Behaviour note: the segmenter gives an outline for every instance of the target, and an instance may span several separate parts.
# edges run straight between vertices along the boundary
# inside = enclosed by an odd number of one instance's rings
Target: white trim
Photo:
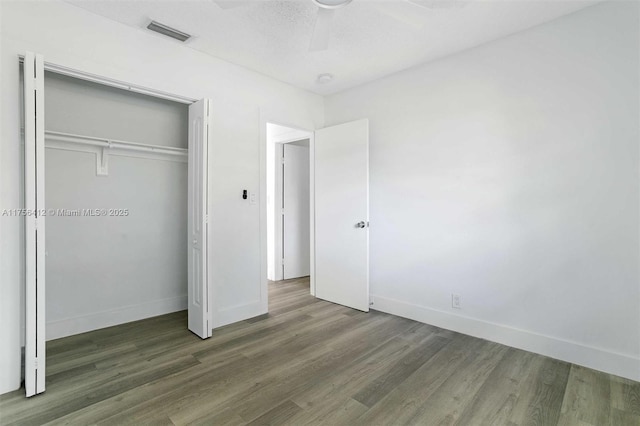
[[[274,154],[274,188],[273,195],[274,221],[273,225],[274,239],[273,247],[274,257],[274,264],[273,277],[274,281],[284,280],[283,237],[283,180],[283,173],[284,143],[277,142],[273,144]]]
[[[312,132],[309,140],[310,164],[309,172],[310,196],[310,294],[315,297],[316,293],[315,268],[315,131]]]
[[[128,83],[123,81],[102,76],[67,67],[49,62],[44,62],[44,70],[55,73],[108,86],[141,94],[185,104],[192,104],[198,100],[146,87]],[[24,62],[24,55],[19,55],[20,62]]]
[[[630,355],[590,346],[576,342],[536,333],[504,325],[481,320],[466,316],[442,311],[397,300],[376,295],[372,295],[373,304],[372,309],[403,317],[450,330],[554,358],[634,380],[640,382],[640,359]]]
[[[260,255],[260,276],[258,277],[260,285],[260,304],[261,311],[268,312],[268,256],[267,223],[267,175],[266,171],[267,153],[267,124],[269,121],[264,111],[260,108],[259,129],[260,134],[259,141],[260,145],[259,150],[259,225]]]
[[[314,132],[309,132],[309,135],[301,137],[300,136],[296,137],[288,138],[282,140],[278,140],[274,142],[277,144],[284,144],[303,141],[310,139],[311,135]],[[276,123],[272,123],[270,124],[274,124]]]
[[[263,301],[261,300],[256,301],[245,304],[228,307],[221,309],[214,313],[214,327],[217,328],[240,321],[255,317],[261,315],[265,314],[269,311],[263,308]]]
[[[47,340],[51,340],[78,334],[90,331],[162,315],[187,309],[187,295],[163,299],[135,305],[131,305],[114,309],[102,311],[65,319],[53,321],[46,324],[47,330],[46,336]]]

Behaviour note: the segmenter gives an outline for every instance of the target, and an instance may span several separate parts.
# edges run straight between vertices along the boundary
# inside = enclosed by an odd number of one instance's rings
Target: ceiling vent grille
[[[147,29],[161,34],[183,42],[184,42],[191,38],[191,35],[188,34],[175,29],[163,24],[156,21],[152,21],[147,25]]]

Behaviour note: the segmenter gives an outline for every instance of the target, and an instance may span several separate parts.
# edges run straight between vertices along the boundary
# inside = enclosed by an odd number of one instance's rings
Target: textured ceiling
[[[309,52],[309,45],[318,7],[310,0],[264,0],[258,1],[228,0],[223,6],[241,1],[240,5],[226,9],[211,0],[178,1],[92,0],[69,0],[73,5],[136,28],[144,28],[151,18],[195,36],[184,45],[319,94],[331,94],[425,62],[458,52],[554,19],[594,4],[599,0],[548,0],[544,1],[512,0],[485,1],[481,0],[418,0],[426,7],[421,7],[404,0],[355,0],[345,7],[335,11],[331,25],[329,47],[326,51]],[[325,86],[315,81],[320,73],[332,73],[336,78]]]

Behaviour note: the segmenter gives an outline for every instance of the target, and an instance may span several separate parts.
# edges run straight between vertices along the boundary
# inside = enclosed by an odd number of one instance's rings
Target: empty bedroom
[[[86,424],[327,425],[475,425],[608,426],[640,425],[640,2],[631,0],[0,0],[0,425]]]

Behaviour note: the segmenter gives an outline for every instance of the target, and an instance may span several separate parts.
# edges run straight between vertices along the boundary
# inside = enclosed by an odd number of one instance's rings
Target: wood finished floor
[[[308,296],[308,279],[270,284],[270,314],[215,330],[212,338],[203,342],[186,330],[186,312],[176,313],[48,342],[47,393],[28,399],[21,390],[0,397],[0,424],[114,424],[300,425],[311,424],[342,425],[612,425],[640,425],[640,383],[379,312],[362,313]]]

